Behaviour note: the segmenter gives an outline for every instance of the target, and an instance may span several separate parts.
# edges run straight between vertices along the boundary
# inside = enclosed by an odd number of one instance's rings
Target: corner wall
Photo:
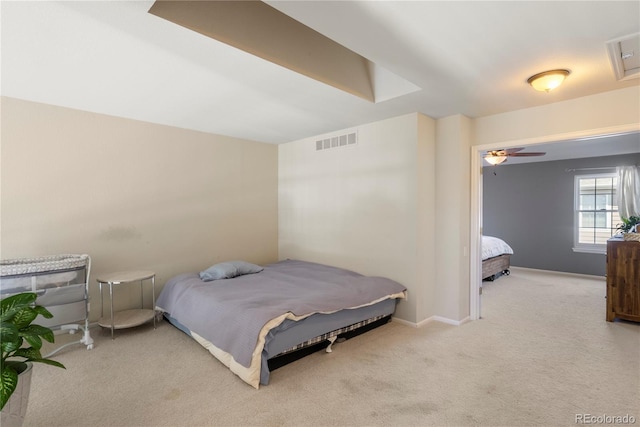
[[[436,299],[437,303],[436,315],[453,321],[464,320],[469,314],[469,282],[470,278],[469,259],[469,239],[470,229],[469,218],[470,196],[470,156],[471,120],[461,114],[436,120],[436,191],[435,206],[437,206],[435,239],[437,243],[435,278],[437,285]]]
[[[367,275],[384,276],[400,282],[408,288],[408,300],[399,303],[396,313],[398,318],[414,323],[431,314],[433,279],[424,272],[432,271],[435,266],[433,245],[434,209],[432,202],[435,189],[433,163],[435,153],[433,121],[425,116],[415,113],[357,127],[358,141],[356,145],[316,151],[315,140],[354,131],[353,129],[279,145],[279,259],[294,258],[344,267]]]

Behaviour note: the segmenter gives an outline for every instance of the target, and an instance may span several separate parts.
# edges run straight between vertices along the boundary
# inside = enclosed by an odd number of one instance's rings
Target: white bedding
[[[513,254],[513,250],[506,242],[501,239],[495,237],[487,236],[482,236],[482,260],[484,260],[498,256],[504,254]]]

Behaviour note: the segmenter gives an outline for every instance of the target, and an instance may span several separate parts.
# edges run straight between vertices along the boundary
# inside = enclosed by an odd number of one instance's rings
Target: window
[[[583,175],[575,177],[575,194],[574,251],[604,253],[606,252],[606,241],[616,233],[616,227],[621,221],[618,212],[616,188],[617,184],[617,174],[598,174],[596,175]]]

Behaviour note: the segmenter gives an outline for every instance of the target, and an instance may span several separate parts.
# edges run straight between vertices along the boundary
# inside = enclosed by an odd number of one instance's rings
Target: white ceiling
[[[640,2],[636,1],[445,1],[266,1],[272,6],[421,88],[416,92],[374,104],[251,55],[147,13],[154,1],[13,2],[1,1],[1,95],[269,143],[283,143],[418,111],[435,118],[458,114],[477,117],[570,99],[639,84],[640,78],[617,82],[607,55],[606,41],[640,32]],[[529,76],[555,67],[572,70],[564,85],[552,93],[537,93],[525,83]]]

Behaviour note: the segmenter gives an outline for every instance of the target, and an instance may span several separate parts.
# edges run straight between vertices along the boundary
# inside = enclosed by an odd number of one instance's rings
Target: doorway
[[[585,144],[589,140],[589,145],[593,145],[593,141],[602,139],[602,145],[607,143],[604,138],[617,135],[638,133],[638,125],[628,125],[593,130],[552,135],[544,137],[510,141],[493,144],[487,144],[471,147],[471,192],[470,233],[470,276],[469,299],[470,303],[469,316],[470,320],[480,319],[482,314],[482,298],[481,294],[482,280],[481,240],[483,221],[482,217],[483,209],[483,153],[490,150],[520,147],[532,148],[543,144],[547,147],[552,146],[556,148],[570,144],[576,145]]]

